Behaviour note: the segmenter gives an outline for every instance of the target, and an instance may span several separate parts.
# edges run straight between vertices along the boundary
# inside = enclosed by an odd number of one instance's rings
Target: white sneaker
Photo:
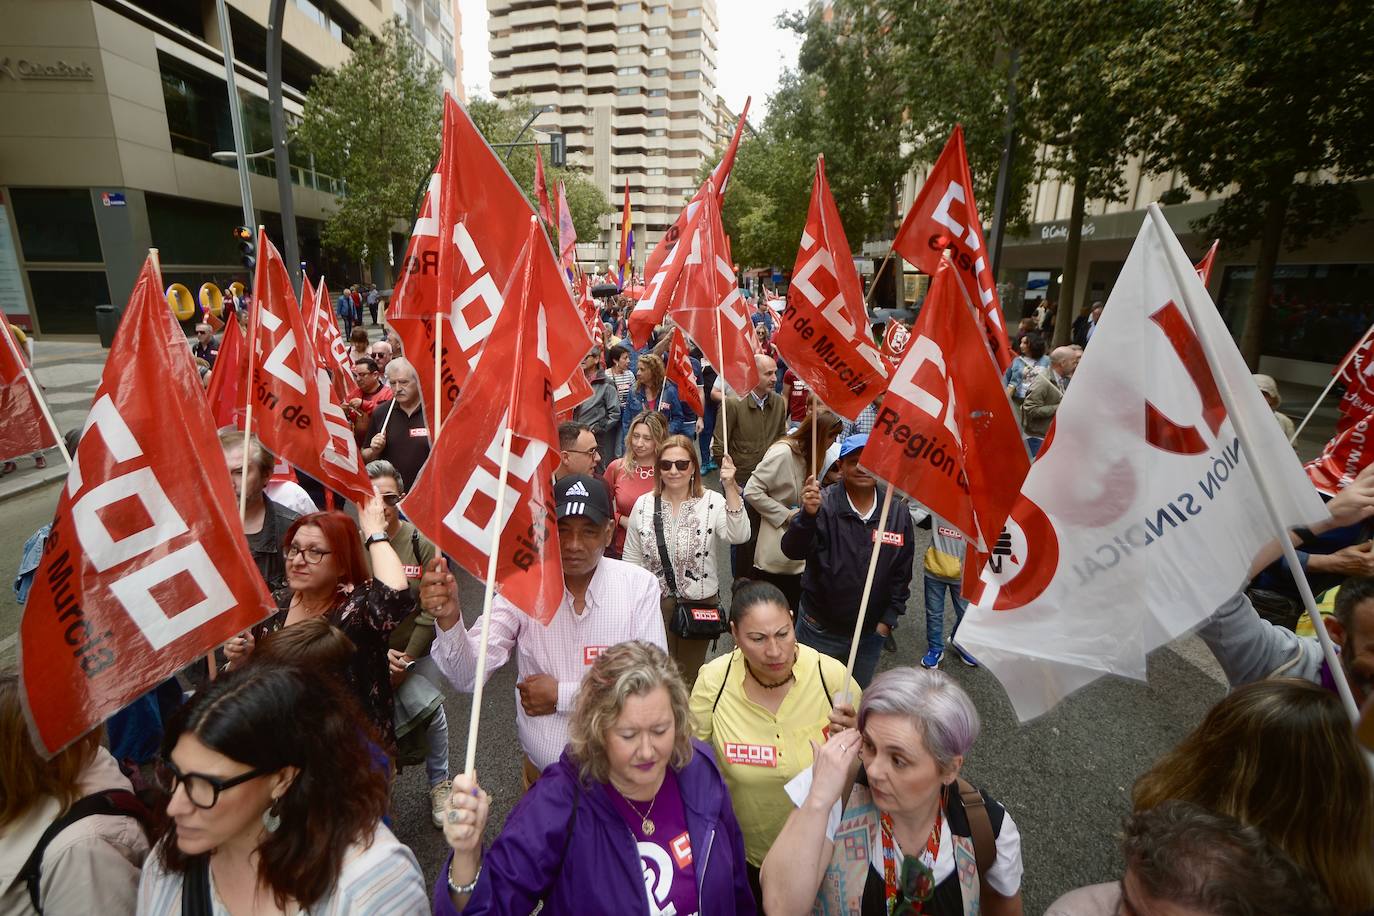
[[[430,791],[432,807],[432,821],[435,827],[442,829],[443,825],[443,819],[447,806],[447,801],[451,792],[451,780],[446,780],[432,787]]]

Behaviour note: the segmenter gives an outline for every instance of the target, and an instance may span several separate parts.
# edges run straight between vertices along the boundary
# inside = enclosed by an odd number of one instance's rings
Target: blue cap
[[[868,441],[869,437],[869,433],[862,433],[849,436],[845,439],[841,445],[838,458],[842,460],[848,456],[864,448]]]

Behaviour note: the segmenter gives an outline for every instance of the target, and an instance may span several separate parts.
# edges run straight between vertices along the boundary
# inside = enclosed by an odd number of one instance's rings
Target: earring
[[[272,805],[262,814],[262,822],[264,827],[267,832],[272,833],[276,832],[279,828],[281,824],[281,818],[278,811],[280,803],[280,799],[274,799]]]

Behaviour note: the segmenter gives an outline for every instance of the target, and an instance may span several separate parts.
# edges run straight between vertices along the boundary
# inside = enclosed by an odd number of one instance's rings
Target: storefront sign
[[[1056,225],[1041,226],[1040,235],[1040,241],[1050,241],[1067,240],[1069,232],[1067,225]],[[1085,220],[1082,226],[1081,237],[1085,239],[1092,237],[1096,231],[1096,224],[1090,221]]]
[[[24,58],[2,57],[0,61],[0,79],[7,78],[17,81],[32,81],[36,80],[57,81],[93,81],[95,77],[94,69],[91,64],[81,61],[67,61],[59,59],[49,62],[36,61]]]

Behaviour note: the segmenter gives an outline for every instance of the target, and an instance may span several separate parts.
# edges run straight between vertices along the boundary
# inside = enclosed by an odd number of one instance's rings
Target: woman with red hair
[[[389,752],[394,754],[393,698],[387,653],[390,633],[414,608],[402,562],[387,539],[383,502],[376,497],[360,510],[360,524],[341,512],[317,512],[294,520],[284,539],[287,586],[273,593],[279,611],[245,635],[229,641],[224,648],[232,667],[238,667],[261,637],[304,620],[323,617],[342,631],[357,648],[343,675]]]

